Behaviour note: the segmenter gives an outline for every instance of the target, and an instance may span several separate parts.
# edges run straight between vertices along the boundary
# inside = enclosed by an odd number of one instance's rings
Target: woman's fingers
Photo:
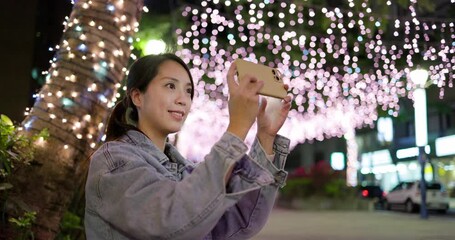
[[[291,105],[292,97],[288,95],[289,96],[286,96],[283,100],[282,111],[285,113],[286,117],[291,107]]]
[[[254,95],[258,95],[260,90],[261,90],[264,85],[264,82],[256,79],[256,78],[253,77],[249,83],[246,87],[247,87],[247,89],[251,90]]]
[[[229,90],[232,91],[235,89],[237,89],[237,83],[235,81],[235,76],[237,71],[237,67],[235,63],[236,62],[233,62],[230,67],[227,74],[227,82]]]
[[[289,96],[287,96],[283,99],[284,103],[290,103],[292,99],[292,97],[288,95]]]
[[[247,74],[246,75],[242,77],[243,78],[239,80],[239,84],[240,88],[244,89],[247,93],[255,95],[259,95],[258,94],[260,90],[264,85],[264,82],[260,80],[257,79],[257,78]]]
[[[267,99],[264,97],[260,97],[260,103],[259,114],[264,114],[265,112],[265,110],[267,106]]]

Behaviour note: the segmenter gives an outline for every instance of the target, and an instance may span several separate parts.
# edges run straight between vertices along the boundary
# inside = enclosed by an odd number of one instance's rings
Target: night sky
[[[33,69],[40,76],[41,71],[49,69],[49,60],[53,57],[53,52],[49,52],[47,48],[57,45],[62,35],[64,17],[69,15],[72,6],[69,0],[1,0],[0,5],[0,51],[2,54],[0,65],[0,113],[5,114],[11,118],[17,123],[22,121],[25,108],[33,105],[33,100],[32,95],[39,90],[40,84],[39,79],[31,77]]]

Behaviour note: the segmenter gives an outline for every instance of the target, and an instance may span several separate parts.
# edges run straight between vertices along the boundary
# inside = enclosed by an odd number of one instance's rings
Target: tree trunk
[[[80,0],[75,3],[52,64],[49,70],[47,81],[37,96],[35,104],[22,124],[24,131],[28,134],[47,128],[51,137],[46,142],[37,142],[37,150],[34,161],[31,166],[22,169],[14,176],[12,182],[14,187],[9,198],[10,205],[8,210],[10,217],[18,217],[25,211],[37,211],[37,218],[33,230],[36,239],[53,239],[58,232],[61,218],[73,196],[78,184],[85,178],[88,164],[88,158],[102,138],[110,110],[116,100],[115,96],[122,80],[128,63],[134,34],[137,30],[144,0]]]

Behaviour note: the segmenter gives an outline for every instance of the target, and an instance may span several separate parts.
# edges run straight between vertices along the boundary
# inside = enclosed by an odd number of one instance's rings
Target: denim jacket
[[[268,160],[266,154],[256,138],[247,156],[248,148],[241,139],[229,133],[225,133],[202,162],[196,165],[184,159],[172,145],[166,143],[166,149],[163,153],[143,134],[137,131],[131,130],[121,138],[116,141],[107,142],[92,155],[86,186],[85,230],[87,239],[179,239],[186,240],[209,239],[247,239],[258,233],[265,224],[273,206],[278,188],[284,185],[287,174],[283,169],[289,149],[289,139],[277,135],[274,144],[274,162]],[[232,173],[226,183],[225,178],[232,166],[234,166]]]

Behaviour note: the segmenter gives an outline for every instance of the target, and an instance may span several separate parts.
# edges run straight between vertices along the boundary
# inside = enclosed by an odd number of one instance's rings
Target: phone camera
[[[272,69],[272,72],[276,81],[278,82],[281,81],[281,72],[277,71],[279,70]]]

